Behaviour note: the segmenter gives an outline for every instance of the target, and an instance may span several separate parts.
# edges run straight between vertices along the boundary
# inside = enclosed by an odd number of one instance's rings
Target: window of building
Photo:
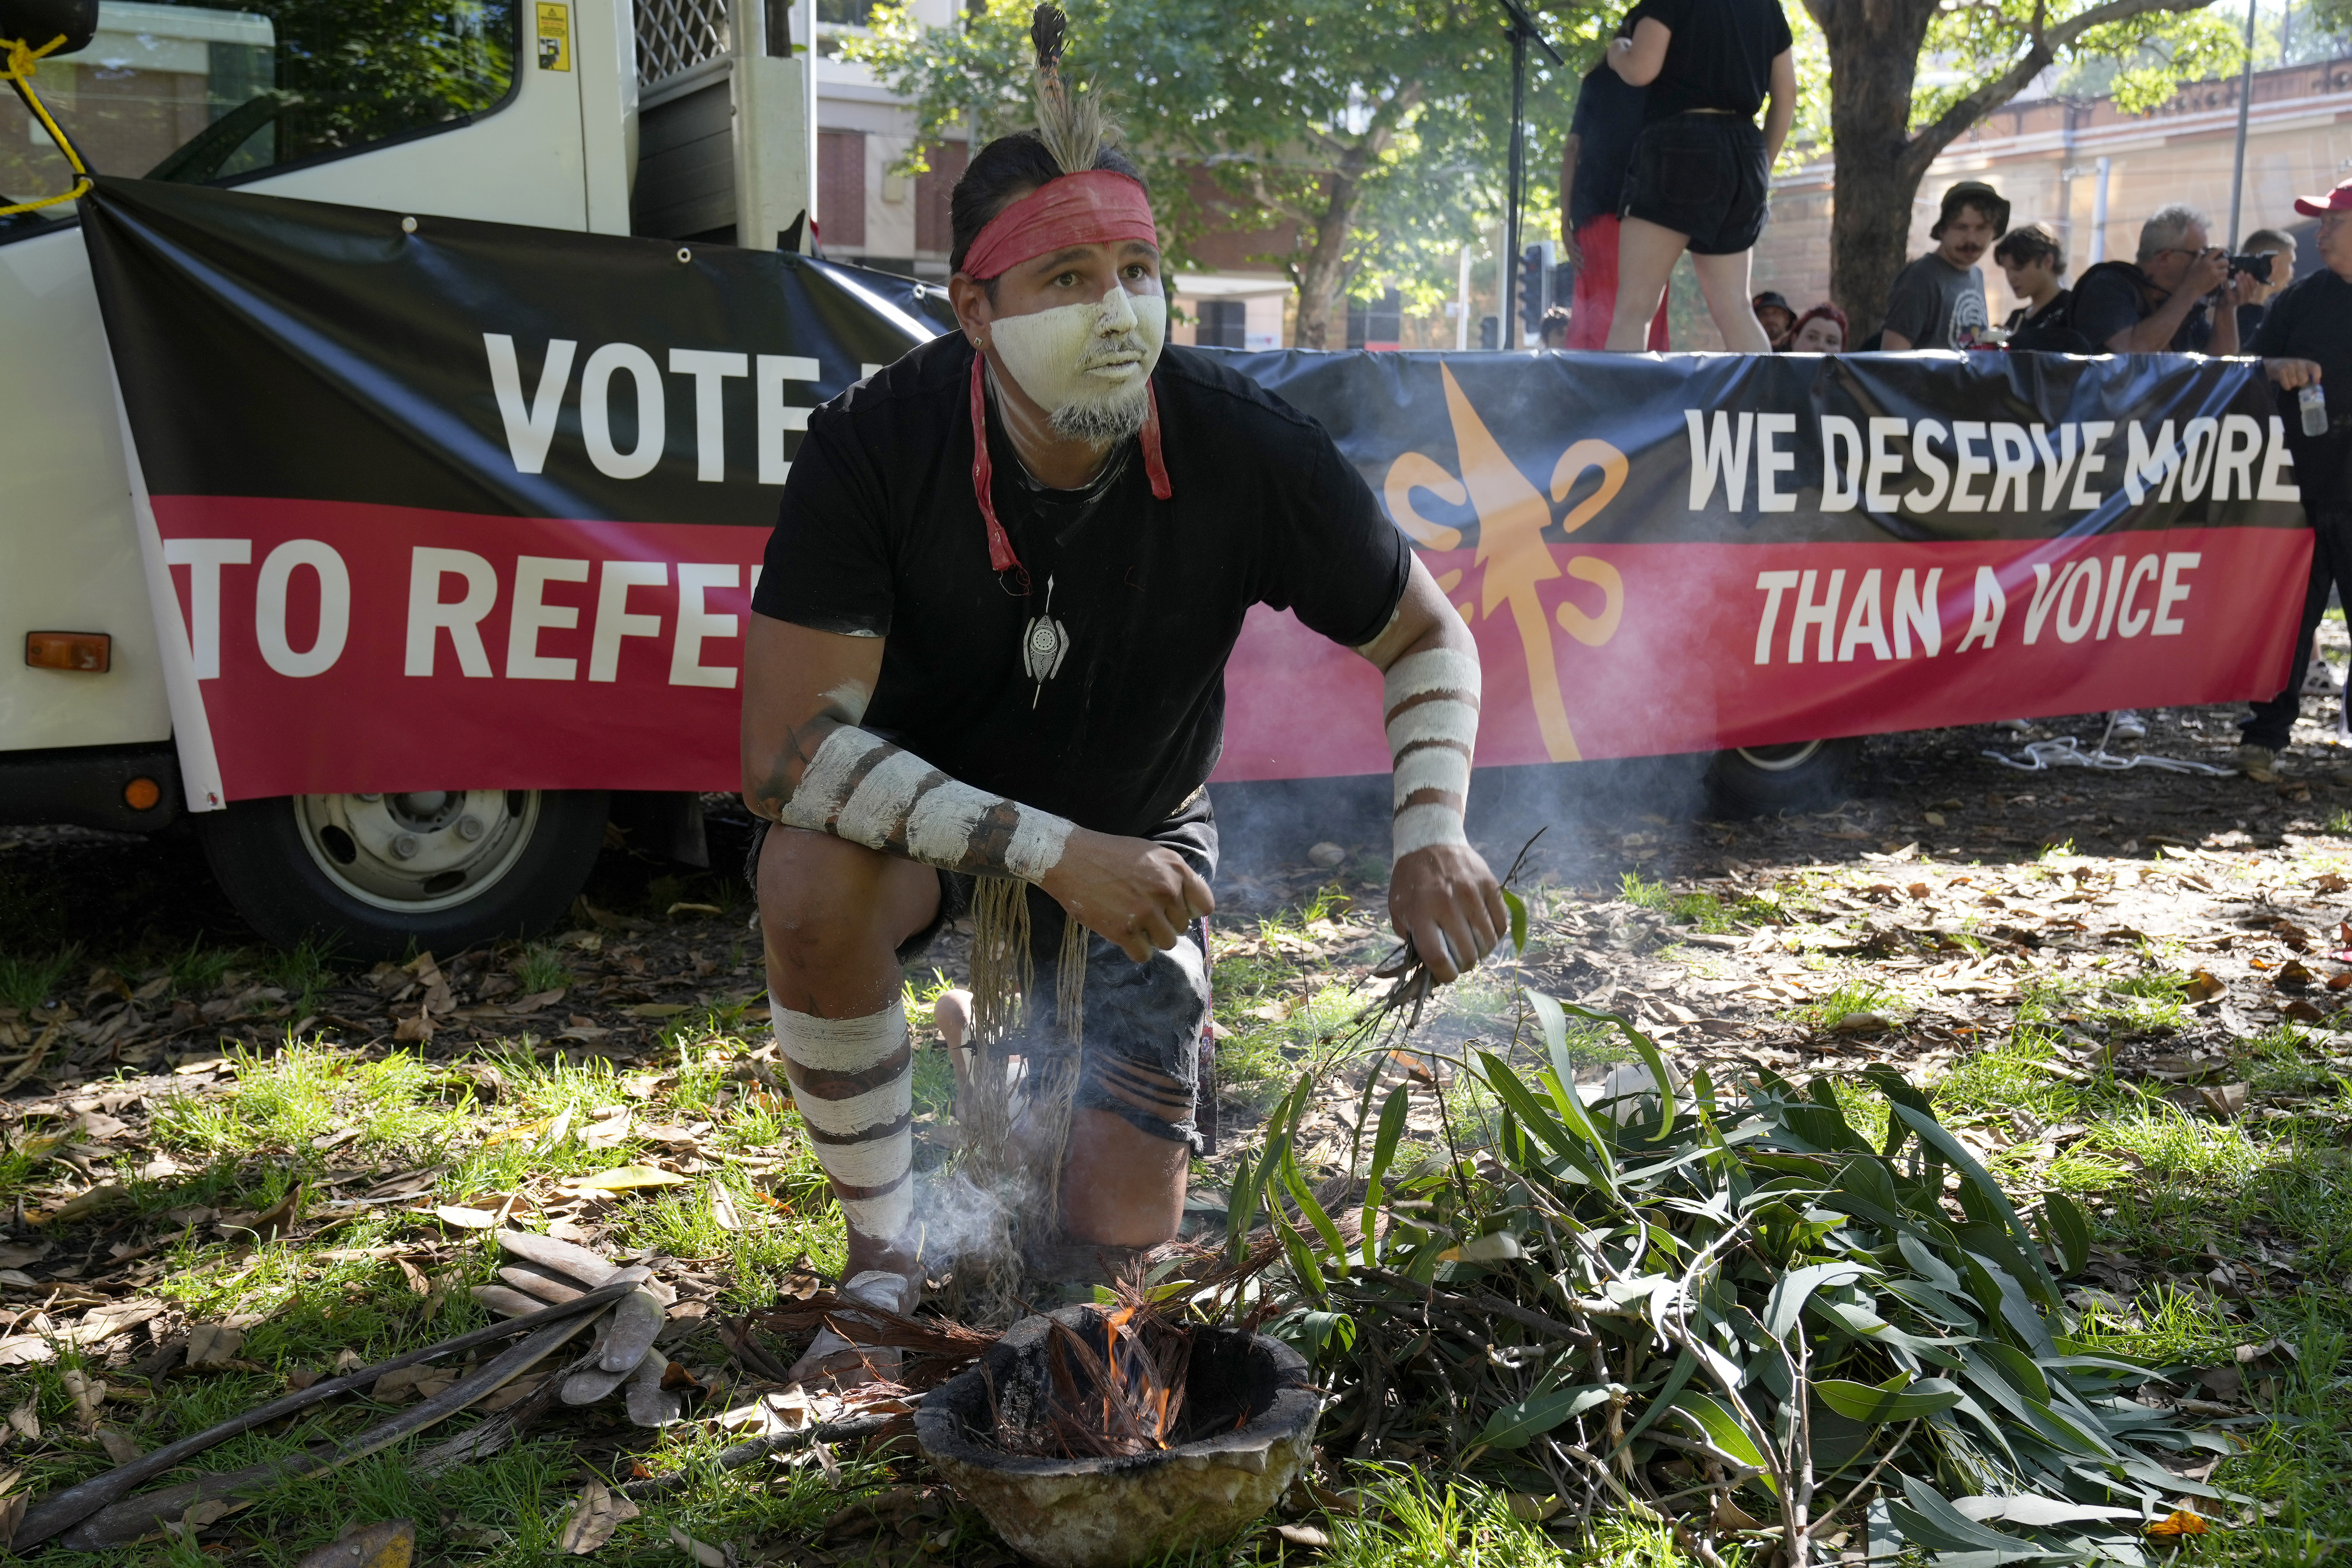
[[[817,225],[823,247],[828,251],[863,248],[866,243],[866,133],[851,131],[819,131]]]
[[[1347,348],[1353,349],[1396,350],[1402,345],[1402,302],[1400,291],[1392,287],[1373,301],[1349,299]]]
[[[1196,343],[1200,346],[1239,350],[1245,347],[1246,303],[1237,299],[1209,299],[1200,302],[1200,318],[1196,330]]]
[[[236,9],[148,0],[101,0],[97,35],[88,49],[42,61],[33,85],[94,172],[194,183],[236,180],[463,120],[498,106],[515,88],[519,15],[515,0],[382,0],[362,6],[337,0],[253,0]],[[71,170],[43,128],[11,94],[0,101],[0,202],[69,188]],[[72,214],[69,204],[0,222],[0,238],[40,231]]]

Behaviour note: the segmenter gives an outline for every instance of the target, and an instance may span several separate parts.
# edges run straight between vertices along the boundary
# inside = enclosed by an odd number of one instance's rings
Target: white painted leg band
[[[1477,725],[1478,708],[1467,703],[1446,697],[1427,699],[1395,715],[1386,725],[1386,734],[1392,755],[1403,752],[1407,747],[1431,742],[1454,743],[1467,752],[1474,747]]]
[[[839,1072],[860,1072],[886,1060],[908,1040],[908,1031],[902,998],[876,1014],[850,1019],[828,1019],[784,1009],[771,993],[771,1014],[780,1051],[795,1063],[805,1068]]]
[[[909,752],[895,749],[867,773],[843,806],[835,821],[835,831],[842,839],[880,850],[903,831],[920,782],[935,770],[920,758]]]
[[[864,1235],[889,1240],[904,1235],[912,1220],[913,1187],[911,1181],[877,1199],[841,1199],[841,1206],[850,1228]]]
[[[911,1128],[902,1127],[896,1133],[860,1143],[842,1145],[814,1145],[827,1176],[836,1181],[857,1187],[880,1187],[907,1174],[911,1165]]]
[[[1404,803],[1419,790],[1439,790],[1454,796],[1457,801],[1465,800],[1470,771],[1469,759],[1450,745],[1429,745],[1400,757],[1395,763],[1393,780],[1393,803]]]

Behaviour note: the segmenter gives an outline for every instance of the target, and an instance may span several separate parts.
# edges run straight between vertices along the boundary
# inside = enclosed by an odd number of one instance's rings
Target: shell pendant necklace
[[[1024,671],[1036,684],[1032,705],[1034,712],[1041,699],[1045,685],[1056,674],[1070,648],[1071,639],[1066,624],[1051,615],[1055,580],[1049,573],[1044,611],[1025,623],[1022,635],[1022,655]]]

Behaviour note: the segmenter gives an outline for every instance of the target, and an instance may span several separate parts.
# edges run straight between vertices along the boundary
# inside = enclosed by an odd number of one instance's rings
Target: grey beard
[[[1139,433],[1149,412],[1148,382],[1139,382],[1131,391],[1109,399],[1066,403],[1053,410],[1049,417],[1052,428],[1058,436],[1107,446],[1125,440]]]

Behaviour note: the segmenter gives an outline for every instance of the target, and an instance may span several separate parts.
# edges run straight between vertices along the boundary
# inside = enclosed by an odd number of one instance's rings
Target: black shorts
[[[1206,1151],[1198,1114],[1205,1030],[1210,1006],[1205,921],[1194,924],[1173,948],[1138,964],[1108,939],[1088,932],[1080,1081],[1076,1104],[1110,1112],[1150,1134]],[[1066,916],[1057,902],[1034,885],[1027,890],[1035,989],[1024,1009],[1027,1019],[1041,1021],[1037,1040],[1020,1039],[1011,1047],[1018,1054],[1048,1054],[1066,1049],[1055,1036],[1058,958]],[[1180,854],[1205,881],[1213,879],[1220,843],[1207,791],[1202,788],[1144,837]],[[896,951],[902,967],[918,961],[945,927],[971,911],[975,879],[967,874],[940,870],[940,903],[934,919]],[[1146,1091],[1158,1080],[1172,1082],[1180,1098],[1192,1098],[1194,1112],[1181,1117],[1155,1116],[1109,1091],[1131,1068],[1142,1071]],[[745,873],[756,890],[758,862],[769,822],[758,821]]]
[[[1769,170],[1762,133],[1752,121],[1733,114],[1688,112],[1647,125],[1638,137],[1627,181],[1622,216],[1641,219],[1689,236],[1687,250],[1697,255],[1732,255],[1753,248],[1768,216]]]

